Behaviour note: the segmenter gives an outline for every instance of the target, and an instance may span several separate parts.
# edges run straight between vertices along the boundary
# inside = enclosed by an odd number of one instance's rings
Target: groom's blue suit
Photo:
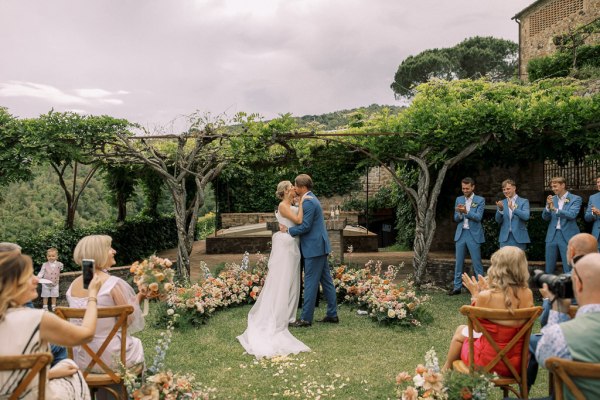
[[[320,283],[327,302],[327,317],[337,316],[336,292],[330,272],[327,259],[330,249],[330,245],[320,202],[311,192],[307,192],[309,199],[305,199],[303,203],[303,219],[301,224],[294,227],[289,228],[289,235],[300,237],[300,249],[305,260],[304,273],[304,295],[301,319],[312,323],[318,289]]]

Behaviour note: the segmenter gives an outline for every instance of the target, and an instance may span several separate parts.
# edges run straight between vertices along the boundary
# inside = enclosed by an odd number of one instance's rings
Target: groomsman
[[[548,195],[546,206],[542,213],[542,217],[545,221],[549,221],[546,239],[545,261],[546,265],[545,272],[550,274],[554,274],[557,260],[557,252],[559,252],[561,257],[564,273],[570,272],[570,268],[567,258],[567,243],[572,237],[580,232],[576,219],[581,207],[582,201],[581,197],[570,193],[566,189],[566,182],[564,177],[555,177],[550,180],[551,188],[555,195]]]
[[[484,233],[481,221],[484,213],[485,201],[483,197],[474,194],[475,184],[474,179],[467,177],[461,181],[461,187],[463,195],[458,197],[455,202],[454,221],[458,223],[454,239],[455,241],[455,255],[456,259],[453,288],[447,295],[456,295],[461,293],[463,268],[466,250],[468,249],[471,258],[475,276],[484,275],[481,259],[480,245],[485,242]]]
[[[596,179],[597,188],[599,192],[589,197],[589,201],[584,217],[587,222],[593,222],[592,231],[591,233],[599,242],[598,248],[600,252],[600,175]]]
[[[502,191],[506,199],[496,202],[497,208],[495,219],[501,226],[499,236],[499,247],[510,246],[515,246],[525,250],[528,243],[530,243],[530,238],[528,234],[526,223],[530,217],[530,208],[528,199],[519,197],[516,193],[516,183],[511,179],[507,179],[502,182]]]

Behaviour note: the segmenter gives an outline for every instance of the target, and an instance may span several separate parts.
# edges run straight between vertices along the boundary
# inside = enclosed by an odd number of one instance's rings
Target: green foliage
[[[600,68],[600,45],[586,45],[579,48],[576,55],[575,68],[573,68],[573,54],[568,52],[558,52],[551,55],[530,60],[527,66],[528,78],[531,81],[554,77],[563,77],[572,76],[576,78],[598,78],[600,75],[585,73],[593,68]]]
[[[319,140],[289,140],[288,136],[298,128],[296,121],[289,115],[284,115],[279,118],[266,122],[257,121],[249,116],[243,121],[246,133],[232,143],[240,154],[235,160],[226,166],[219,178],[217,188],[220,212],[261,212],[273,210],[280,201],[274,196],[277,183],[283,180],[294,181],[295,176],[301,173],[307,173],[313,178],[315,194],[323,197],[348,193],[357,187],[358,179],[362,172],[360,155],[349,151],[346,146],[336,143],[329,143]]]
[[[216,218],[214,212],[210,212],[205,215],[199,218],[196,227],[196,235],[199,240],[203,240],[210,235],[214,233],[216,225],[215,226]]]
[[[448,399],[466,399],[481,400],[490,398],[490,395],[494,389],[494,384],[490,381],[494,378],[493,374],[483,372],[477,372],[473,374],[465,374],[453,370],[445,371],[443,379],[445,389],[446,387]]]
[[[518,45],[511,41],[489,37],[482,37],[469,38],[451,48],[435,49],[426,50],[414,56],[410,56],[401,63],[395,75],[394,81],[391,85],[392,90],[399,96],[413,96],[415,92],[415,87],[434,78],[445,80],[486,77],[495,81],[505,81],[514,77],[516,72]]]
[[[0,106],[0,187],[9,183],[31,178],[31,169],[33,162],[34,151],[31,147],[24,143],[22,139],[24,135],[23,125],[15,118],[10,114],[6,108]]]
[[[37,269],[46,259],[46,252],[48,248],[53,247],[58,248],[60,261],[65,265],[65,271],[72,271],[80,270],[80,266],[76,265],[72,259],[73,251],[79,240],[85,236],[95,234],[103,234],[111,236],[113,240],[112,246],[117,251],[116,260],[118,265],[128,265],[134,261],[146,258],[150,255],[159,251],[177,246],[176,224],[173,217],[163,217],[156,219],[151,219],[147,217],[136,217],[127,220],[122,224],[108,223],[99,224],[95,227],[71,229],[57,229],[36,235],[18,238],[17,242],[22,248],[23,253],[31,256]]]
[[[342,110],[319,115],[307,115],[295,118],[300,129],[307,130],[319,130],[326,131],[343,129],[349,126],[353,126],[358,122],[369,119],[387,109],[393,114],[399,113],[404,108],[395,106],[371,104],[369,106],[356,109]]]

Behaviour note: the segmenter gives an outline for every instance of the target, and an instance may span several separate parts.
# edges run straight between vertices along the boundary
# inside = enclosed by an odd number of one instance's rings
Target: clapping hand
[[[482,291],[488,289],[488,285],[487,281],[483,276],[479,275],[478,278],[472,277],[465,273],[463,273],[462,277],[463,285],[468,289],[472,296],[478,295]]]
[[[499,210],[502,211],[503,211],[503,201],[500,200],[496,202],[496,204]]]
[[[547,198],[547,205],[550,210],[554,210],[553,197],[554,196],[550,195]]]
[[[594,206],[592,206],[591,209],[593,215],[600,216],[600,209],[599,209]]]
[[[456,208],[456,210],[460,213],[466,214],[467,213],[466,206],[463,204],[459,204]]]

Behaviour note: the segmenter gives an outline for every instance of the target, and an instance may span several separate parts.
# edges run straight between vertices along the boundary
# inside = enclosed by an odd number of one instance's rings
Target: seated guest
[[[528,286],[529,275],[525,253],[519,248],[512,246],[505,246],[494,253],[491,258],[491,265],[488,270],[487,279],[480,276],[478,280],[463,273],[463,283],[472,294],[472,305],[486,308],[512,311],[516,309],[533,307],[534,303],[532,293]],[[486,328],[500,347],[506,346],[526,321],[506,321],[482,320],[481,322]],[[466,325],[461,325],[457,329],[452,339],[447,358],[443,370],[451,369],[453,361],[461,359],[467,364],[469,359],[468,329]],[[474,363],[479,366],[484,366],[496,357],[496,353],[486,338],[480,335],[475,335],[478,336],[474,343]],[[511,349],[507,355],[512,365],[518,370],[521,362],[520,356],[523,344],[523,337],[521,343]],[[502,376],[511,376],[509,368],[501,361],[491,370]]]
[[[52,353],[53,359],[51,363],[51,367],[56,365],[63,360],[67,358],[67,351],[65,347],[54,344],[50,344]],[[21,247],[14,243],[6,242],[2,242],[0,245],[0,252],[11,251],[16,251],[21,253]],[[34,308],[33,301],[29,301],[24,305],[27,307]]]
[[[144,353],[141,340],[128,335],[144,329],[144,320],[139,304],[144,297],[141,293],[136,294],[133,288],[122,279],[109,274],[110,267],[116,264],[115,257],[116,251],[111,247],[112,241],[111,236],[101,235],[90,235],[80,240],[75,249],[73,257],[75,262],[80,266],[83,259],[95,259],[95,273],[102,282],[102,287],[97,296],[98,307],[108,307],[122,305],[133,305],[134,313],[130,315],[127,332],[126,365],[129,368],[144,362]],[[86,308],[88,304],[88,289],[83,289],[83,279],[82,275],[74,280],[66,292],[66,296],[70,307],[75,308]],[[99,319],[95,335],[89,346],[92,350],[97,351],[114,326],[114,320],[108,319]],[[120,350],[120,339],[117,334],[112,340],[110,344],[100,358],[111,368],[117,368],[113,354],[118,354]],[[90,356],[82,349],[74,348],[74,361],[82,368],[86,368],[90,361]],[[96,364],[92,371],[101,373],[103,370]]]
[[[95,299],[102,283],[96,275],[88,286],[89,304],[80,326],[69,323],[52,314],[39,309],[32,309],[23,305],[37,297],[38,278],[33,273],[33,265],[30,257],[22,254],[18,250],[0,252],[0,356],[21,355],[49,351],[48,342],[56,343],[65,346],[75,346],[91,341],[96,330],[97,310]],[[76,365],[72,360],[64,359],[47,372],[46,399],[90,399],[90,391]],[[20,371],[0,371],[0,398],[4,399],[9,397],[27,374],[26,370]],[[29,384],[21,399],[33,400],[38,398],[38,375]]]
[[[570,319],[568,312],[571,303],[571,299],[558,299],[548,290],[548,286],[544,283],[541,293],[552,301],[552,307],[547,324],[542,330],[542,335],[536,349],[536,357],[540,365],[544,366],[546,359],[553,356],[580,362],[600,363],[600,290],[600,253],[586,254],[574,263],[572,273],[572,282],[574,294],[579,306],[575,319]],[[586,379],[578,378],[573,381],[583,393],[587,399],[600,399],[600,379]],[[566,398],[572,398],[570,391],[565,386]]]
[[[598,242],[592,234],[584,233],[579,233],[571,238],[568,243],[567,252],[567,261],[571,269],[575,262],[585,255],[592,253],[597,253]],[[538,367],[538,363],[535,355],[537,346],[542,334],[537,333],[531,335],[529,347],[530,355],[527,372],[527,381],[529,388],[533,385],[537,377]],[[543,305],[543,312],[539,319],[541,328],[547,325],[547,323],[551,307],[548,299],[540,289],[544,298]]]

